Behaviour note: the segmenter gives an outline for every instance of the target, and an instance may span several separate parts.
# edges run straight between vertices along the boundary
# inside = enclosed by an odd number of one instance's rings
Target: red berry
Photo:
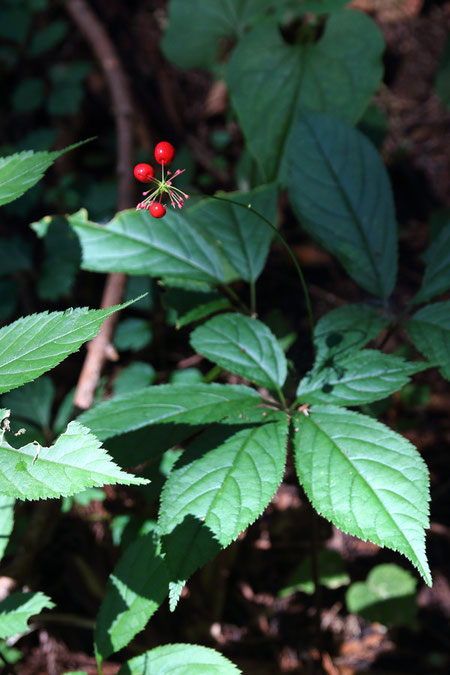
[[[175,150],[173,146],[168,142],[159,142],[155,148],[154,155],[156,160],[159,164],[163,164],[167,165],[172,161],[175,155]]]
[[[156,203],[151,204],[149,210],[151,215],[155,218],[159,218],[163,217],[166,213],[166,209],[164,205],[158,202],[154,202]]]
[[[134,168],[134,175],[136,179],[142,182],[146,183],[151,181],[154,175],[154,171],[152,167],[148,164],[144,163],[139,163]]]

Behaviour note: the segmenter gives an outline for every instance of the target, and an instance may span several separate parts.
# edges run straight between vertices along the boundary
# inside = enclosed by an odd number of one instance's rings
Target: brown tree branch
[[[134,188],[131,168],[133,164],[133,124],[134,108],[124,69],[114,45],[102,24],[94,13],[86,0],[64,0],[67,11],[90,46],[103,70],[112,101],[117,137],[117,164],[118,192],[117,211],[132,207],[134,195]],[[81,409],[88,409],[92,404],[103,365],[108,358],[117,358],[111,343],[115,325],[117,321],[117,313],[106,319],[97,336],[87,345],[87,355],[79,377],[73,405]],[[115,273],[108,275],[101,303],[102,308],[120,303],[125,289],[126,275]]]

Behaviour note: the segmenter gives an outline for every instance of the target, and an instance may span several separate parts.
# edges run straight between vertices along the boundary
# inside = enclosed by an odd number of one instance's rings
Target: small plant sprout
[[[152,216],[156,218],[160,218],[164,216],[166,212],[166,208],[162,202],[163,195],[167,194],[172,207],[182,209],[185,200],[190,197],[181,190],[173,186],[172,182],[179,175],[185,171],[178,169],[173,174],[168,170],[165,177],[164,166],[169,164],[173,159],[175,155],[174,147],[170,143],[163,141],[156,145],[154,153],[156,161],[161,165],[161,180],[155,178],[153,169],[150,165],[143,163],[136,165],[134,169],[134,174],[137,179],[142,182],[149,182],[153,183],[152,189],[143,193],[145,199],[136,205],[136,210],[144,209],[149,210]]]

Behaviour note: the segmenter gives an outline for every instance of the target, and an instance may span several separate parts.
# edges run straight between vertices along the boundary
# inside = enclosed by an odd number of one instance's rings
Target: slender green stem
[[[5,657],[0,652],[0,658],[3,662],[4,664],[4,668],[3,672],[7,675],[16,675],[16,671],[13,665],[9,663]]]
[[[98,675],[103,675],[103,671],[102,664],[103,659],[102,658],[98,652],[96,646],[95,647],[94,652],[95,650],[95,655],[98,671]]]
[[[209,383],[214,381],[222,371],[222,370],[221,366],[217,365],[215,365],[205,374],[203,379],[205,383]]]
[[[250,306],[252,315],[256,315],[256,288],[255,281],[252,279],[250,282]]]
[[[314,320],[310,298],[306,283],[300,266],[291,248],[283,236],[271,222],[263,215],[252,207],[251,204],[245,204],[227,197],[221,197],[217,195],[211,195],[210,198],[211,198],[233,204],[250,211],[262,220],[272,229],[287,251],[293,262],[300,280],[301,285],[306,304],[307,311],[312,344],[314,344],[313,338],[314,330]]]
[[[251,313],[251,311],[247,306],[239,297],[237,294],[230,286],[224,285],[223,287],[225,291],[236,304],[240,306],[245,313]]]
[[[393,319],[388,327],[387,331],[382,341],[377,347],[381,352],[385,346],[394,333],[401,327],[402,323],[405,318],[410,312],[414,304],[414,297],[407,304],[400,314]]]
[[[279,387],[278,386],[277,390],[280,400],[284,409],[287,410],[287,404],[286,399],[281,388]]]

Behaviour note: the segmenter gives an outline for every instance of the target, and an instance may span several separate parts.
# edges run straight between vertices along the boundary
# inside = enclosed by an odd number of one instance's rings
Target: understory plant
[[[5,542],[12,531],[14,499],[31,500],[73,496],[89,487],[116,483],[144,487],[165,469],[157,521],[149,521],[128,544],[110,577],[95,625],[94,646],[100,673],[103,661],[129,644],[167,598],[174,611],[184,586],[196,571],[239,537],[264,511],[281,485],[288,457],[293,462],[299,483],[315,512],[346,533],[402,554],[429,586],[432,581],[425,548],[425,533],[429,520],[429,475],[420,453],[407,439],[374,417],[372,404],[399,392],[414,374],[432,367],[450,379],[450,301],[438,298],[450,288],[450,223],[442,225],[424,253],[425,269],[420,288],[405,303],[396,295],[398,230],[390,179],[379,152],[366,133],[357,128],[382,78],[383,39],[373,20],[361,12],[344,8],[345,2],[218,2],[214,16],[207,1],[172,0],[163,48],[167,57],[180,67],[217,68],[216,37],[232,37],[234,46],[221,73],[229,90],[232,112],[243,133],[243,163],[252,177],[239,190],[187,202],[183,191],[167,211],[161,197],[172,199],[171,178],[163,172],[174,156],[164,155],[162,181],[156,181],[150,164],[137,164],[134,176],[157,187],[136,209],[122,211],[106,224],[93,223],[84,208],[66,218],[82,247],[82,269],[101,274],[119,272],[141,279],[157,278],[167,305],[176,315],[176,326],[189,334],[190,349],[211,365],[207,373],[195,381],[146,384],[137,369],[130,382],[70,422],[68,413],[47,445],[36,440],[23,445],[11,425],[14,417],[13,390],[37,380],[96,334],[104,318],[131,302],[105,310],[72,309],[24,317],[0,330],[1,443],[0,448],[0,529]],[[284,235],[277,230],[281,191],[287,196],[297,225],[332,256],[360,289],[360,302],[337,307],[316,321],[306,278]],[[292,294],[302,332],[295,336],[310,362],[295,363],[287,353],[293,343],[259,314],[258,284],[274,241],[282,247],[299,280]],[[219,653],[200,645],[166,645],[127,661],[119,673],[231,673],[240,671]],[[29,152],[0,159],[0,205],[20,197],[61,153]],[[53,603],[40,592],[12,594],[0,607],[0,639],[24,630],[28,617]],[[200,18],[182,45],[172,35],[186,23],[195,3]],[[392,336],[409,347],[408,358],[388,350]],[[285,41],[278,25],[298,29],[293,40]]]

